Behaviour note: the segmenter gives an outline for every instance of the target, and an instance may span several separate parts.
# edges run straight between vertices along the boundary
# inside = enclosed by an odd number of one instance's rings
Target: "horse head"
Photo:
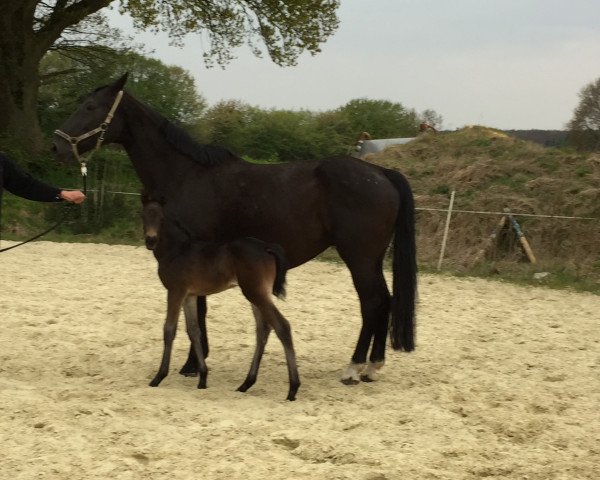
[[[164,218],[164,213],[162,203],[152,197],[144,192],[141,197],[143,206],[142,217],[144,235],[146,248],[150,250],[154,250],[158,243],[160,229]]]
[[[108,143],[116,141],[124,128],[124,121],[118,110],[123,92],[123,88],[127,80],[128,74],[125,74],[111,85],[100,87],[90,94],[70,117],[55,132],[53,144],[53,149],[60,160],[75,158],[82,163],[86,160],[81,156],[86,152],[92,151],[100,147],[103,142]]]

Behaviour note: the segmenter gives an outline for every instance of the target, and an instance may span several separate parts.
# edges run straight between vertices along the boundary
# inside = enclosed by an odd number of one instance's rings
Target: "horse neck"
[[[131,96],[126,94],[123,98],[121,109],[126,127],[122,136],[118,141],[125,149],[144,187],[149,191],[163,191],[176,188],[181,181],[192,164],[192,160],[170,147],[160,128],[162,117],[149,109]]]

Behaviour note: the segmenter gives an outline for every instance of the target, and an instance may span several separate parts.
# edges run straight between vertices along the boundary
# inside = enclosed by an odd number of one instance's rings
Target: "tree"
[[[348,147],[343,134],[339,133],[340,128],[347,130],[346,117],[336,112],[316,113],[305,110],[297,111],[272,109],[265,110],[236,101],[222,101],[208,110],[197,127],[196,136],[206,143],[216,144],[229,148],[239,154],[261,161],[294,161],[320,158],[329,155],[345,153]]]
[[[415,136],[418,130],[418,120],[417,115],[414,110],[405,108],[402,104],[383,100],[371,100],[362,98],[352,100],[339,109],[348,116],[350,126],[352,130],[351,134],[352,138],[356,138],[359,133],[365,131],[369,133],[372,138],[386,138],[409,137]]]
[[[249,122],[249,117],[252,107],[238,100],[224,100],[209,108],[197,124],[193,132],[195,137],[204,143],[208,143],[225,147],[239,153],[245,153],[246,141],[244,137],[244,131],[246,126]]]
[[[567,127],[569,131],[568,143],[578,148],[586,150],[600,150],[600,77],[597,80],[585,86],[579,93],[579,103],[575,109],[573,116]]]
[[[338,22],[336,15],[339,0],[273,0],[265,1],[243,0],[172,0],[168,2],[161,0],[119,0],[120,11],[131,15],[137,28],[166,31],[176,43],[190,32],[203,33],[206,39],[204,57],[206,62],[224,65],[232,59],[232,50],[246,42],[258,56],[262,53],[261,44],[274,62],[280,65],[293,65],[304,50],[316,55],[320,46],[337,28]],[[0,0],[0,130],[0,134],[16,135],[31,144],[39,144],[41,136],[37,114],[38,89],[40,84],[39,66],[45,54],[53,48],[60,48],[62,39],[70,33],[76,36],[82,23],[92,15],[117,1],[111,0]]]

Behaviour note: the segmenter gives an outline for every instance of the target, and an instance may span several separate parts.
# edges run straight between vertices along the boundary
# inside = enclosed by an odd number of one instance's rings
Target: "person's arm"
[[[76,203],[80,203],[86,198],[80,191],[68,191],[59,189],[37,179],[24,171],[13,161],[3,154],[0,161],[2,161],[3,179],[3,187],[8,191],[13,194],[29,200],[45,202],[54,202],[64,200],[70,201]]]

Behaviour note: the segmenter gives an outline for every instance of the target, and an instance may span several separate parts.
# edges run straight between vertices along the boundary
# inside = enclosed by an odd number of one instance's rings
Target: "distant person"
[[[367,132],[361,132],[358,138],[354,149],[356,153],[356,156],[360,158],[363,145],[365,140],[371,140],[371,135]]]
[[[64,190],[45,183],[33,177],[22,169],[4,153],[0,152],[0,214],[2,194],[4,189],[15,195],[29,200],[41,202],[59,202],[63,200],[77,204],[82,203],[86,198],[82,191],[74,190]]]
[[[419,134],[430,132],[435,133],[433,134],[437,133],[437,130],[432,126],[425,122],[421,122],[419,126]]]

